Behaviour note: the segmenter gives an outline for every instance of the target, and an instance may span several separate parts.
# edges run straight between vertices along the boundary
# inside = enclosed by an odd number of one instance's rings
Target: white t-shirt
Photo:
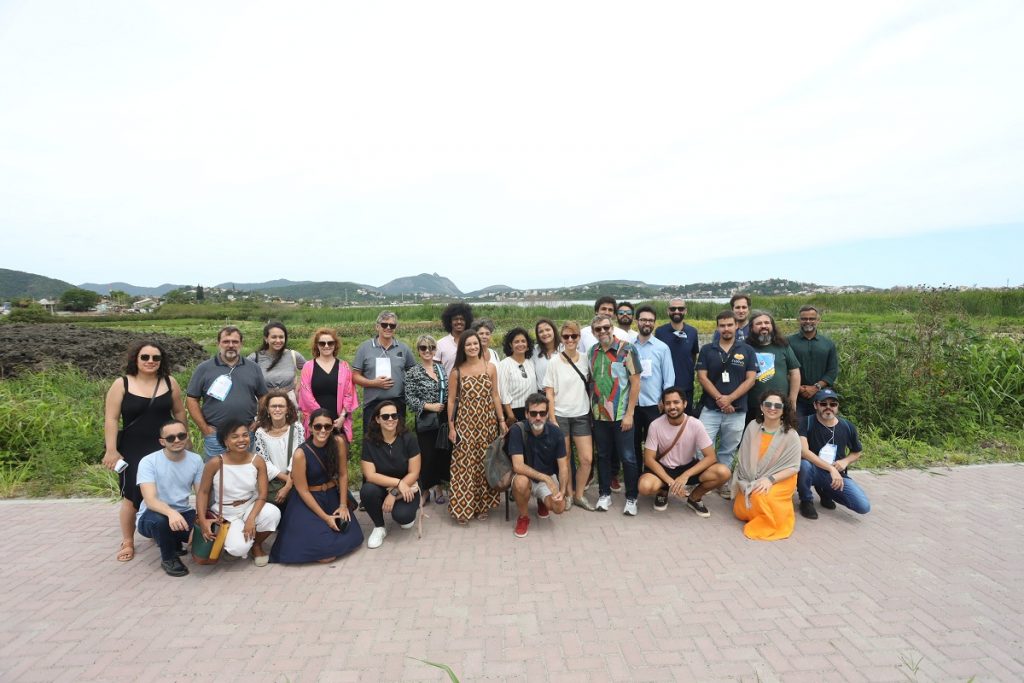
[[[665,468],[689,465],[694,460],[697,449],[702,449],[712,445],[711,440],[703,424],[698,419],[687,417],[683,429],[683,433],[670,451],[663,456],[660,463]],[[658,452],[668,448],[676,437],[680,427],[670,424],[667,416],[663,415],[650,423],[644,448]]]
[[[586,354],[579,353],[577,362],[570,364],[560,352],[551,358],[548,364],[543,386],[553,390],[555,398],[555,415],[559,417],[579,417],[590,413],[591,407],[591,401],[580,373],[585,378],[590,378],[590,367]],[[580,372],[573,369],[573,364]]]
[[[577,348],[580,353],[586,355],[591,347],[598,342],[589,325],[581,329],[579,344]],[[613,336],[621,341],[629,342],[633,341],[627,333],[614,325],[612,331]]]

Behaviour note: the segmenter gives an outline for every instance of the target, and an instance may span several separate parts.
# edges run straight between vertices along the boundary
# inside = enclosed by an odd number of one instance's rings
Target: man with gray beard
[[[747,342],[755,351],[758,368],[755,384],[750,395],[760,402],[760,396],[767,391],[775,391],[786,397],[791,407],[795,408],[800,384],[800,364],[788,342],[780,333],[773,317],[765,311],[753,311],[751,317],[751,328]],[[749,411],[750,420],[756,411]]]

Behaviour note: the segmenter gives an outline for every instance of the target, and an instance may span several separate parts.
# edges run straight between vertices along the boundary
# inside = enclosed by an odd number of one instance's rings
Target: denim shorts
[[[590,413],[577,417],[566,417],[556,416],[556,420],[559,428],[565,436],[592,436],[591,419]]]

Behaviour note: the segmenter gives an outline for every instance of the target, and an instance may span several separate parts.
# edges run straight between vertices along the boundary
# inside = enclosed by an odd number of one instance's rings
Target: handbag
[[[197,535],[197,529],[193,529],[192,548],[192,556],[194,563],[202,565],[213,565],[219,560],[226,538],[231,523],[223,519],[223,500],[224,496],[223,489],[223,457],[220,455],[220,463],[218,505],[219,509],[216,515],[208,508],[205,514],[205,519],[216,520],[211,527],[214,537],[211,541],[206,540],[200,531]]]

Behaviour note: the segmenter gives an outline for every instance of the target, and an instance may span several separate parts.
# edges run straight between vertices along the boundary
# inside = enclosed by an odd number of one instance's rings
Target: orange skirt
[[[751,507],[747,509],[745,493],[738,489],[734,502],[734,513],[737,519],[747,522],[742,530],[748,538],[756,540],[778,540],[788,538],[791,534],[795,525],[795,516],[792,498],[797,482],[797,476],[793,476],[772,486],[768,493],[756,493],[751,496]]]

